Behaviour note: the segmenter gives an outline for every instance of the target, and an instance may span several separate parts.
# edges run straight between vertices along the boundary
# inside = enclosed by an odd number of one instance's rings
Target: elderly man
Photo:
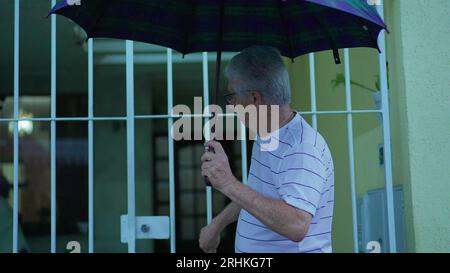
[[[231,171],[227,156],[219,142],[211,141],[205,145],[211,148],[202,155],[202,175],[206,176],[214,188],[230,198],[232,202],[205,227],[200,232],[199,243],[202,250],[209,253],[216,252],[220,241],[220,233],[228,225],[238,220],[234,250],[238,253],[315,252],[332,252],[331,234],[334,198],[334,172],[332,156],[324,138],[297,113],[289,108],[291,93],[288,73],[278,50],[264,46],[253,46],[244,50],[230,61],[226,71],[228,82],[228,102],[233,105],[254,106],[279,106],[279,128],[269,128],[269,134],[263,134],[258,127],[256,139],[253,146],[251,162],[247,185],[240,183]],[[272,150],[263,149],[262,140],[273,137],[273,132],[277,133],[278,147]],[[270,114],[258,115],[257,119],[270,118]],[[244,121],[247,127],[249,121]]]

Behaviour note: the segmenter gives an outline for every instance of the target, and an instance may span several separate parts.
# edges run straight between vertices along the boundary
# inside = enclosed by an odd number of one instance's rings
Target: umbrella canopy
[[[64,0],[57,3],[50,13],[62,15],[72,20],[85,30],[88,38],[117,38],[155,44],[171,48],[183,54],[198,52],[217,52],[215,96],[214,103],[216,105],[219,91],[221,56],[222,51],[238,52],[252,45],[266,45],[279,49],[282,55],[292,59],[303,54],[332,49],[335,63],[340,63],[338,48],[370,47],[378,49],[377,39],[380,32],[386,26],[374,7],[366,0],[97,0],[81,1],[80,5],[75,4],[73,0]],[[206,178],[206,184],[211,185]]]
[[[266,45],[278,48],[283,56],[294,58],[303,54],[331,49],[336,53],[338,48],[370,47],[378,49],[377,38],[380,31],[386,27],[373,5],[364,0],[192,0],[97,0],[81,1],[81,5],[74,5],[73,0],[64,0],[57,3],[50,13],[59,14],[69,18],[82,27],[89,38],[100,37],[125,39],[160,45],[171,48],[181,53],[230,51],[237,52],[252,45]]]

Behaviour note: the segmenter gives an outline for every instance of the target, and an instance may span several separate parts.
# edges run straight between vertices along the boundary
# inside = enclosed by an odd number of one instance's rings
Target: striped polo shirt
[[[329,149],[323,137],[313,128],[297,113],[293,119],[278,130],[276,134],[271,134],[272,141],[277,136],[278,145],[276,149],[268,149],[264,148],[267,141],[257,137],[253,146],[251,164],[248,176],[248,186],[266,197],[281,200],[292,206],[310,213],[313,217],[307,233],[301,242],[294,242],[283,236],[271,230],[255,217],[245,210],[241,210],[238,222],[235,243],[235,252],[240,253],[276,253],[281,252],[296,253],[300,252],[305,253],[327,253],[332,252],[331,235],[334,200],[334,170],[332,157]]]

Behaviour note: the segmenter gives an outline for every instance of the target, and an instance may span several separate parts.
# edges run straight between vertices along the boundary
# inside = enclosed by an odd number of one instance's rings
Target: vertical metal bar
[[[347,113],[347,119],[348,141],[349,156],[350,178],[351,188],[352,214],[353,232],[354,248],[354,252],[359,253],[358,240],[357,210],[356,191],[355,166],[354,165],[354,154],[353,131],[353,122],[352,113]],[[345,76],[346,100],[346,107],[347,111],[352,111],[351,87],[350,62],[349,49],[344,49]]]
[[[19,116],[19,18],[20,2],[19,0],[15,0],[14,30],[14,120],[14,129],[13,131],[14,145],[13,149],[14,153],[13,165],[14,169],[13,174],[13,246],[12,244],[13,253],[17,253],[19,244],[18,239],[18,233],[19,227],[18,223],[19,205],[19,189],[18,184],[19,174],[18,170],[19,166],[19,124],[18,120]]]
[[[56,119],[55,121],[56,115],[56,15],[51,15],[51,138],[50,136],[51,144],[51,158],[50,156],[51,164],[51,229],[51,253],[56,253],[56,187]],[[52,0],[52,5],[53,7],[56,1]]]
[[[175,188],[174,165],[174,142],[172,133],[173,123],[172,111],[173,105],[173,66],[172,49],[167,48],[167,82],[168,112],[169,116],[168,121],[168,128],[169,170],[169,188],[170,194],[169,198],[170,202],[170,249],[171,253],[175,253],[176,249],[175,210]]]
[[[311,104],[311,110],[313,114],[312,117],[313,128],[317,130],[317,116],[316,111],[317,113],[316,94],[316,87],[315,66],[315,57],[314,53],[310,53],[309,56],[309,64],[310,80],[310,84]]]
[[[207,52],[203,52],[202,56],[203,72],[203,102],[205,107],[208,107],[209,103],[209,89],[208,66],[208,54]],[[208,186],[206,188],[206,192],[207,224],[211,223],[212,219],[213,212],[212,209],[212,187]],[[209,130],[206,130],[205,135],[205,141],[209,141],[211,138]],[[204,118],[205,124],[207,124],[208,118],[206,117]]]
[[[93,152],[93,134],[94,136],[93,128],[94,122],[92,119],[94,115],[94,104],[93,91],[94,87],[93,84],[94,79],[93,66],[93,40],[92,38],[88,40],[88,115],[89,119],[88,124],[88,218],[89,232],[88,230],[89,253],[94,253],[94,183],[94,176],[93,159],[94,161]]]
[[[238,126],[241,126],[240,130],[241,144],[241,162],[242,178],[242,182],[243,184],[247,184],[248,180],[247,158],[247,149],[246,132],[246,128],[244,124],[238,119],[237,118]]]
[[[128,178],[127,182],[128,202],[128,253],[135,253],[135,242],[136,238],[135,229],[135,147],[134,138],[135,134],[134,121],[134,52],[133,54],[134,46],[133,41],[126,40],[126,84],[127,118],[127,174]]]
[[[393,188],[392,167],[391,142],[390,123],[389,97],[387,77],[385,33],[383,32],[379,37],[378,43],[381,51],[379,55],[380,85],[381,89],[382,103],[383,138],[384,148],[385,177],[386,183],[387,211],[388,221],[389,251],[393,253],[397,252],[396,240],[395,219],[394,201]],[[384,21],[384,5],[383,0],[381,0],[381,4],[377,8],[380,15]]]

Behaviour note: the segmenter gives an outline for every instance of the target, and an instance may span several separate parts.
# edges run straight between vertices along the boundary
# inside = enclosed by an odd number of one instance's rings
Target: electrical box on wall
[[[360,250],[363,252],[369,252],[368,246],[372,242],[378,242],[380,246],[380,251],[385,254],[389,249],[389,244],[386,199],[386,188],[369,190],[363,197],[358,200],[358,223],[360,246]],[[400,187],[394,187],[394,206],[395,220],[396,236],[397,252],[406,252],[405,224],[404,219],[403,187],[399,186]]]

